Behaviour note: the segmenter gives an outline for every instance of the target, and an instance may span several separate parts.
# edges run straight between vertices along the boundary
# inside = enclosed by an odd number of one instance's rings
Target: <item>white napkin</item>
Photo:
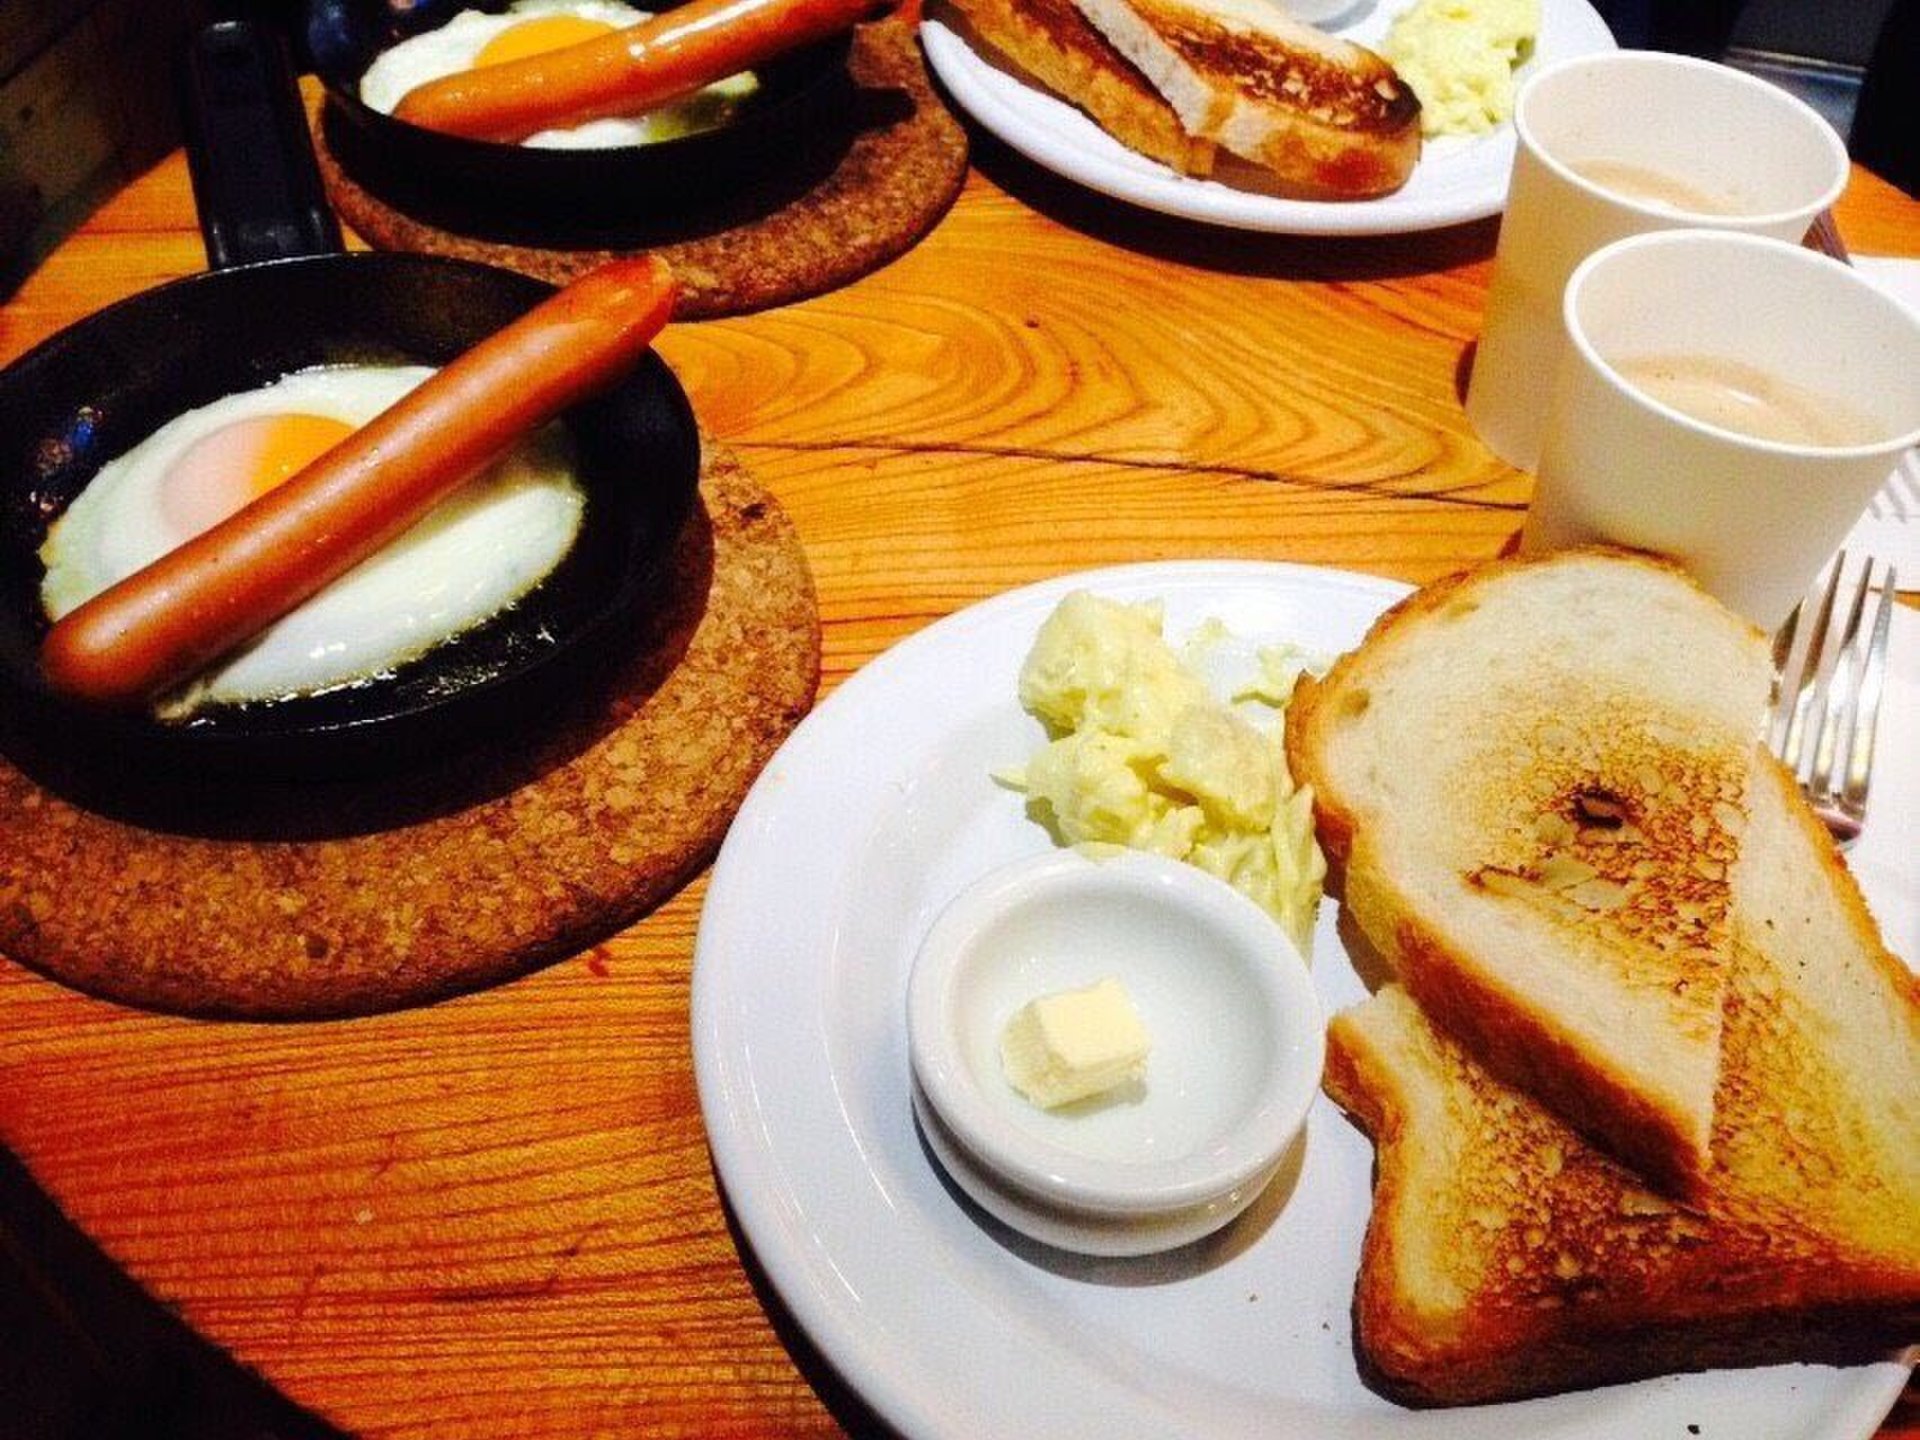
[[[1873,773],[1866,828],[1847,855],[1848,863],[1862,883],[1887,945],[1910,966],[1920,971],[1920,801],[1920,614],[1903,605],[1894,609],[1887,683],[1875,745]],[[1920,529],[1920,521],[1908,522],[1908,530]]]
[[[1845,541],[1844,547],[1852,555],[1872,555],[1896,566],[1902,591],[1920,590],[1920,459],[1909,458],[1910,472],[1904,487],[1894,480],[1879,494]],[[1852,263],[1860,273],[1920,315],[1920,260],[1855,256]]]
[[[1875,750],[1874,775],[1866,828],[1848,855],[1849,864],[1869,894],[1886,944],[1912,968],[1920,969],[1920,776],[1920,615],[1902,605],[1894,610],[1888,676]],[[1866,554],[1895,565],[1903,591],[1920,589],[1920,484],[1920,478],[1903,492],[1890,481],[1846,539],[1845,548],[1857,561]],[[1854,256],[1853,263],[1860,272],[1916,313],[1920,313],[1920,260]]]

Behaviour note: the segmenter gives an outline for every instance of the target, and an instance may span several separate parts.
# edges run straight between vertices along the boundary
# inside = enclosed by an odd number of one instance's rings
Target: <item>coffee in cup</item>
[[[1535,493],[1521,543],[1531,551],[1602,541],[1657,552],[1684,564],[1710,592],[1765,629],[1777,626],[1847,534],[1904,450],[1920,441],[1920,318],[1848,266],[1784,241],[1703,229],[1682,229],[1633,236],[1599,249],[1577,268],[1566,288],[1563,315],[1570,346],[1549,400]]]
[[[1568,161],[1567,169],[1614,197],[1700,217],[1737,216],[1752,208],[1726,193],[1653,166],[1602,157]]]
[[[1789,445],[1829,448],[1868,445],[1887,438],[1884,425],[1847,402],[1728,357],[1703,354],[1667,354],[1613,359],[1612,367],[1624,381],[1650,399],[1708,425],[1757,439]]]

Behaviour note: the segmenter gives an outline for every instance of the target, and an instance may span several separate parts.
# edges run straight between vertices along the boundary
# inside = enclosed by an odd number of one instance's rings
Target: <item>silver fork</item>
[[[1867,556],[1854,582],[1844,615],[1836,621],[1836,609],[1846,588],[1847,555],[1843,550],[1774,637],[1774,674],[1767,742],[1799,782],[1807,798],[1842,848],[1856,840],[1865,823],[1875,732],[1885,680],[1896,578],[1892,565],[1881,567],[1881,583],[1874,585],[1875,559]],[[1870,623],[1862,633],[1870,596],[1877,594]]]

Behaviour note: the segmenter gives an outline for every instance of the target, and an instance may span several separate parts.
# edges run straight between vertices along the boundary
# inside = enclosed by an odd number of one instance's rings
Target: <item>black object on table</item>
[[[151,1297],[67,1219],[14,1154],[0,1148],[0,1336],[0,1426],[9,1440],[341,1440],[341,1432],[281,1396],[266,1381],[193,1332],[175,1313]]]

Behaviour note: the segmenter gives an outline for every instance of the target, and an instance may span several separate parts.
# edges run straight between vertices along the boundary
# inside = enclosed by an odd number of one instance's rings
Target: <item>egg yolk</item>
[[[524,21],[502,31],[479,50],[475,56],[474,68],[521,60],[584,42],[615,31],[618,27],[603,21],[567,15],[554,15]]]
[[[167,522],[182,539],[199,534],[282,483],[350,435],[355,427],[333,418],[308,413],[287,413],[246,418],[224,426],[195,441],[167,471],[160,502]]]

